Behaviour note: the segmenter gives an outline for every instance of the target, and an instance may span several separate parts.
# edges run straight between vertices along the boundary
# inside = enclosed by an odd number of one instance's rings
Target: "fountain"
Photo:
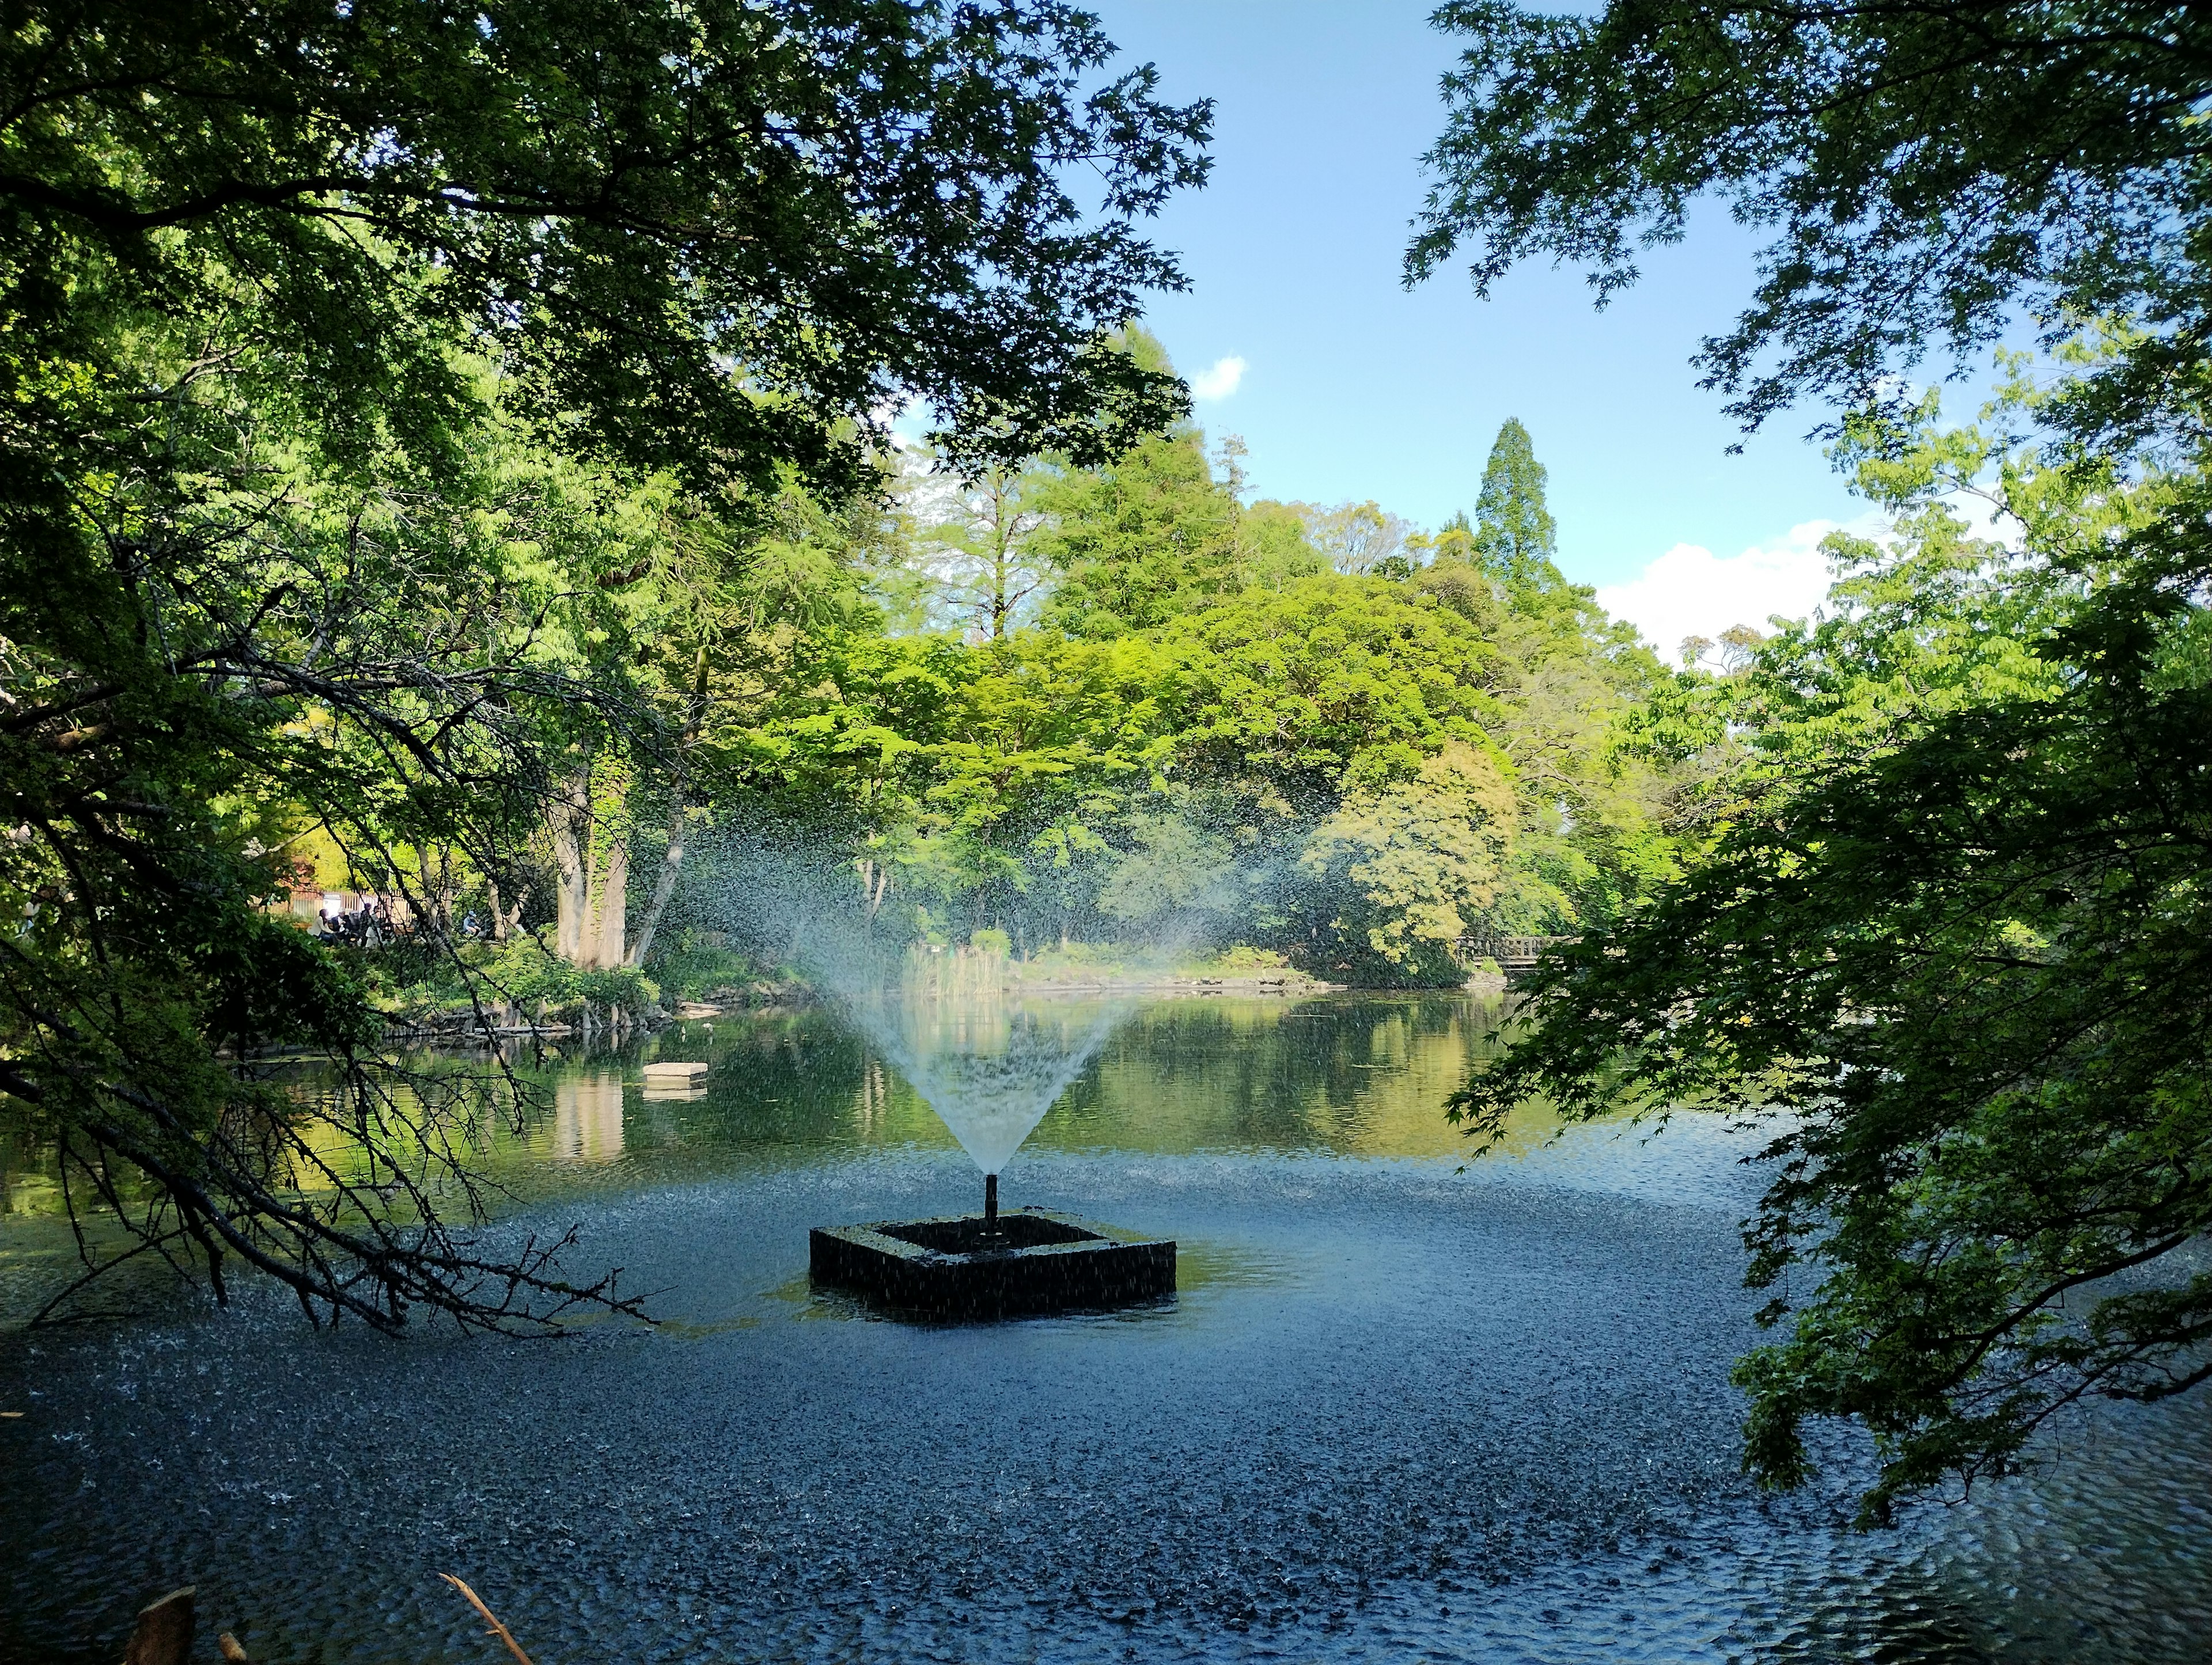
[[[1134,1238],[1085,1220],[1030,1206],[1002,1214],[999,1204],[1000,1173],[1060,1094],[1089,1060],[1127,1010],[1119,1004],[1011,999],[993,981],[963,990],[908,983],[896,994],[849,1002],[847,1010],[937,1113],[985,1176],[982,1213],[816,1229],[810,1233],[810,1267],[815,1281],[850,1289],[901,1309],[949,1318],[994,1317],[1128,1304],[1174,1292],[1176,1245],[1171,1241]]]
[[[813,1281],[852,1291],[899,1310],[945,1318],[989,1318],[1121,1305],[1170,1296],[1176,1288],[1176,1245],[1031,1206],[1002,1212],[998,1182],[1006,1164],[1131,1008],[1127,1002],[1026,997],[1007,991],[1002,959],[922,947],[894,951],[851,909],[837,905],[843,887],[775,841],[747,840],[740,860],[747,881],[729,892],[728,912],[754,941],[779,944],[894,1064],[941,1119],[984,1176],[981,1213],[814,1229],[810,1234],[810,1269]]]

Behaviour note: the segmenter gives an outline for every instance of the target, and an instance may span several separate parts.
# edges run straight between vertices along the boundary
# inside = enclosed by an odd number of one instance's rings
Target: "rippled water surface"
[[[662,1037],[659,1054],[712,1060],[705,1097],[645,1100],[634,1057],[564,1066],[544,1124],[485,1158],[517,1199],[496,1233],[578,1222],[586,1256],[661,1294],[657,1330],[605,1325],[560,1344],[309,1334],[276,1303],[70,1334],[1,1336],[0,1480],[0,1652],[58,1662],[112,1660],[136,1604],[180,1582],[198,1583],[205,1630],[233,1628],[262,1661],[491,1661],[502,1656],[434,1573],[470,1579],[538,1660],[921,1661],[2202,1661],[2212,1653],[2212,1401],[2100,1413],[2063,1430],[2041,1473],[1869,1537],[1840,1529],[1861,1453],[1838,1433],[1820,1491],[1769,1505],[1738,1480],[1729,1360],[1751,1336],[1736,1228],[1759,1185],[1737,1136],[1686,1121],[1662,1133],[1517,1127],[1510,1150],[1463,1171],[1440,1111],[1486,1022],[1480,1006],[1444,997],[1155,1004],[1126,1023],[1006,1170],[1006,1196],[1177,1238],[1183,1286],[1172,1304],[1119,1315],[951,1328],[881,1320],[805,1284],[807,1226],[974,1207],[976,1170],[891,1069],[823,1014],[724,1020]],[[39,1164],[17,1159],[0,1229],[0,1294],[33,1289],[60,1264]]]

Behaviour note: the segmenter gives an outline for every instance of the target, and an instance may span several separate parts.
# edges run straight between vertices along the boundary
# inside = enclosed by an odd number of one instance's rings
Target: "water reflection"
[[[1097,1070],[1079,1081],[1038,1134],[1038,1141],[1064,1148],[1114,1148],[1164,1154],[1216,1151],[1298,1151],[1357,1157],[1438,1157],[1459,1155],[1462,1141],[1441,1112],[1500,1015],[1495,1005],[1457,997],[1320,1001],[1292,1006],[1261,1002],[1182,1002],[1154,1007],[1109,1044]],[[1513,1142],[1523,1145],[1548,1134],[1557,1125],[1532,1109],[1511,1131]]]
[[[625,1085],[622,1072],[594,1067],[563,1076],[556,1083],[550,1154],[560,1159],[603,1161],[621,1158],[625,1149],[624,1114]]]
[[[890,1058],[824,1012],[783,1012],[666,1033],[653,1048],[710,1066],[696,1096],[647,1095],[637,1055],[550,1060],[530,1073],[544,1111],[520,1127],[487,1121],[482,1155],[519,1217],[492,1230],[491,1248],[575,1221],[585,1253],[624,1265],[672,1322],[649,1334],[610,1327],[557,1347],[310,1333],[273,1299],[226,1318],[1,1336],[0,1457],[0,1655],[78,1665],[112,1660],[139,1601],[197,1580],[208,1626],[238,1629],[253,1656],[326,1662],[483,1658],[481,1627],[432,1577],[451,1567],[483,1589],[537,1656],[1000,1662],[1258,1661],[1895,1660],[2086,1665],[2194,1662],[2212,1626],[2212,1529],[2202,1512],[2212,1401],[2077,1425],[2046,1470],[1871,1540],[1836,1529],[1863,1457],[1845,1438],[1823,1448],[1828,1492],[1775,1502],[1742,1482],[1729,1362],[1753,1337],[1742,1274],[1743,1141],[1687,1121],[1657,1143],[1557,1130],[1533,1109],[1510,1131],[1517,1155],[1456,1175],[1459,1140],[1440,1115],[1498,1012],[1464,998],[1345,998],[1303,1003],[1218,999],[1154,1005],[1118,1029],[1032,1134],[1013,1166],[1023,1197],[1180,1238],[1187,1276],[1173,1308],[1116,1318],[916,1330],[815,1299],[804,1278],[809,1224],[972,1206],[972,1169]],[[6,1176],[0,1294],[66,1259],[35,1150],[18,1148]]]
[[[1458,1158],[1465,1144],[1442,1111],[1501,1015],[1498,1005],[1454,994],[1316,1000],[1208,998],[1159,1001],[1129,1016],[1073,1002],[1042,1014],[1054,1049],[1100,1037],[1096,1055],[1057,1093],[1019,1151],[1168,1155],[1292,1152],[1360,1158]],[[475,1160],[515,1197],[528,1202],[650,1177],[666,1182],[842,1158],[861,1151],[952,1150],[956,1139],[895,1059],[829,1009],[738,1015],[677,1026],[630,1054],[512,1060],[542,1108],[537,1115],[493,1115],[464,1130]],[[927,1035],[931,1086],[944,1097],[995,1047],[1006,1054],[1036,1014],[999,1010],[942,1012]],[[61,1198],[49,1157],[0,1130],[0,1207],[17,1218],[55,1213]],[[710,1066],[703,1086],[647,1087],[641,1065],[653,1060],[701,1060]],[[1558,1125],[1538,1107],[1526,1108],[1508,1130],[1509,1151],[1528,1151],[1551,1137]],[[421,1067],[483,1072],[482,1061],[428,1060]],[[333,1142],[324,1158],[349,1172],[349,1154]],[[304,1094],[325,1089],[305,1070],[294,1085]],[[336,1125],[313,1130],[326,1144],[341,1139]]]
[[[1368,1158],[1458,1158],[1464,1144],[1442,1112],[1500,1014],[1496,1006],[1454,995],[1316,1000],[1206,999],[1158,1002],[1109,1030],[1096,1056],[1062,1091],[1019,1147],[1023,1152],[1113,1152],[1162,1156],[1204,1152],[1295,1152]],[[704,1088],[672,1093],[643,1089],[634,1063],[619,1077],[605,1064],[556,1064],[538,1079],[556,1094],[552,1131],[500,1156],[523,1164],[623,1157],[668,1173],[717,1171],[875,1149],[951,1149],[955,1137],[895,1061],[830,1012],[805,1010],[680,1026],[659,1037],[650,1056],[703,1060],[710,1067]],[[982,1056],[994,1042],[1011,1050],[1015,1013],[949,1014],[931,1056]],[[1509,1145],[1523,1150],[1550,1136],[1557,1124],[1532,1107],[1509,1129]],[[1097,1017],[1087,1010],[1048,1014],[1080,1029]],[[617,1110],[617,1082],[632,1110],[627,1129]],[[953,1089],[942,1067],[930,1081],[943,1094]]]

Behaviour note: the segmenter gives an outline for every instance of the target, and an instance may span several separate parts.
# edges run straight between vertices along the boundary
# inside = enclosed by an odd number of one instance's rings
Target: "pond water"
[[[885,1319],[806,1285],[806,1227],[975,1207],[976,1169],[886,1062],[824,1012],[728,1018],[660,1036],[658,1054],[712,1062],[703,1097],[645,1099],[635,1056],[561,1066],[543,1123],[486,1153],[517,1200],[494,1237],[577,1222],[586,1267],[619,1263],[666,1322],[653,1329],[606,1323],[560,1343],[309,1333],[279,1302],[76,1332],[1,1335],[0,1489],[0,1655],[110,1662],[139,1601],[196,1581],[204,1629],[232,1628],[264,1662],[489,1662],[503,1656],[435,1573],[469,1579],[537,1660],[923,1661],[2203,1661],[2212,1631],[2212,1400],[2087,1415],[2062,1431],[2041,1472],[1868,1536],[1842,1528],[1864,1454],[1839,1431],[1818,1488],[1764,1502],[1738,1476],[1730,1359],[1753,1336],[1736,1229],[1759,1184],[1741,1136],[1692,1119],[1660,1133],[1518,1124],[1506,1152],[1466,1168],[1441,1112],[1492,1014],[1462,996],[1160,1001],[1127,1018],[1006,1168],[1005,1195],[1178,1240],[1182,1289],[1171,1303],[1116,1315],[936,1328]],[[58,1252],[34,1160],[11,1172],[0,1235],[0,1299],[52,1277]]]

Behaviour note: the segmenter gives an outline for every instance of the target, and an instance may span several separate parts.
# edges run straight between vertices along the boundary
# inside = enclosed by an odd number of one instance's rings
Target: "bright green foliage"
[[[1036,629],[992,644],[848,629],[799,635],[783,692],[753,725],[715,741],[783,818],[853,836],[862,870],[893,910],[921,908],[957,939],[960,915],[1013,931],[1018,943],[1135,932],[1188,939],[1226,929],[1279,945],[1319,971],[1366,981],[1457,980],[1437,930],[1571,927],[1669,870],[1651,809],[1658,769],[1615,747],[1615,729],[1650,659],[1622,654],[1618,630],[1549,635],[1512,614],[1490,580],[1462,566],[1473,598],[1441,587],[1328,574],[1254,583],[1152,632],[1097,641]],[[1481,759],[1504,798],[1417,850],[1376,829],[1451,794],[1422,773],[1443,753]],[[1516,748],[1538,796],[1525,796],[1513,772]],[[1507,642],[1542,653],[1524,664]]]
[[[488,975],[507,997],[525,1011],[570,1008],[579,1004],[622,1010],[641,1018],[659,997],[656,986],[634,966],[582,971],[550,952],[533,938],[523,937],[510,945],[487,969]]]
[[[1407,523],[1371,500],[1326,509],[1310,505],[1298,505],[1310,540],[1335,571],[1349,574],[1403,574],[1411,568],[1401,553],[1411,529]]]
[[[1665,678],[1653,656],[1556,571],[1539,465],[1522,429],[1508,424],[1484,501],[1492,560],[1465,519],[1425,539],[1376,505],[1239,504],[1241,448],[1225,441],[1217,471],[1194,428],[1176,431],[1100,470],[1066,466],[971,483],[969,497],[1036,514],[1026,551],[1055,569],[1041,628],[966,646],[910,635],[802,632],[775,713],[729,744],[787,818],[862,828],[858,866],[876,906],[926,909],[932,931],[957,934],[960,914],[1013,929],[1018,941],[1141,932],[1188,938],[1225,928],[1276,945],[1326,975],[1368,981],[1458,981],[1452,939],[1487,931],[1575,932],[1674,872],[1674,841],[1661,825],[1679,769],[1625,742],[1625,719]],[[1471,818],[1429,771],[1443,754],[1486,758],[1502,796]],[[1381,830],[1425,805],[1450,811],[1435,843]],[[933,538],[955,488],[941,481],[908,495]],[[1131,329],[1120,346],[1156,368],[1168,362],[1155,339]],[[969,637],[990,635],[978,611]]]
[[[1319,817],[1348,788],[1376,787],[1415,775],[1424,758],[1453,739],[1479,741],[1497,706],[1486,690],[1491,649],[1465,619],[1381,583],[1334,575],[1298,580],[1277,592],[1250,592],[1187,618],[1164,638],[1187,668],[1188,683],[1177,726],[1179,763],[1188,778],[1284,816]]]
[[[1381,787],[1354,790],[1314,829],[1300,858],[1300,867],[1320,881],[1323,896],[1340,907],[1327,924],[1331,940],[1317,954],[1334,970],[1350,974],[1368,957],[1391,969],[1396,981],[1452,981],[1462,976],[1451,953],[1456,939],[1470,933],[1505,880],[1516,811],[1514,794],[1495,758],[1456,739],[1422,763],[1412,779]]]
[[[1097,828],[1114,817],[1170,756],[1159,703],[1164,666],[1158,652],[1139,639],[1095,643],[1039,634],[963,668],[932,749],[933,780],[923,799],[942,817],[963,866],[1018,888],[1021,854],[1041,837],[1049,840]]]
[[[2167,541],[2166,517],[2201,500],[2197,477],[2154,477],[2130,487],[2090,469],[2051,470],[1966,435],[1929,434],[1864,471],[1870,489],[1910,494],[1983,463],[2027,531],[2026,560],[1971,539],[1941,504],[1906,502],[1897,553],[1841,538],[1835,616],[1785,630],[1731,682],[1685,678],[1669,735],[1689,749],[1731,735],[1742,750],[1702,805],[1713,842],[1706,858],[1603,939],[1585,941],[1539,981],[1534,1026],[1465,1095],[1462,1108],[1485,1131],[1539,1089],[1572,1114],[1600,1114],[1622,1102],[1786,1115],[1770,1147],[1779,1165],[1749,1234],[1753,1284],[1778,1292],[1765,1316],[1784,1336],[1744,1360],[1749,1463],[1771,1485],[1806,1475],[1805,1419],[1851,1414],[1875,1431],[1885,1461],[1864,1516],[1886,1520],[1897,1497],[1943,1479],[2006,1473],[2053,1413],[2086,1394],[2156,1399],[2212,1374],[2212,1281],[2184,1252],[2212,1223],[2212,1103],[2205,1097],[2203,842],[2212,820],[2196,758],[2212,703],[2206,615],[2184,599],[2204,556]]]
[[[1237,592],[1243,579],[1238,538],[1239,506],[1226,488],[1215,479],[1196,429],[1186,427],[1164,437],[1145,441],[1107,469],[1072,471],[1041,499],[1053,522],[1032,541],[1035,550],[1056,570],[1056,583],[1043,615],[1048,626],[1098,640],[1158,628],[1191,609]]]
[[[1030,545],[1052,518],[1048,502],[1059,479],[1054,471],[1036,466],[1022,470],[994,464],[965,481],[941,475],[926,477],[908,490],[910,504],[927,500],[931,513],[917,527],[911,568],[927,581],[926,617],[985,639],[1001,640],[1032,616],[1049,576],[1048,564]]]
[[[1207,108],[1162,106],[1141,70],[1081,96],[1076,84],[1111,55],[1091,19],[1054,3],[955,12],[902,0],[820,0],[785,7],[714,0],[662,10],[592,0],[492,0],[466,11],[372,0],[343,8],[289,3],[37,4],[9,26],[6,249],[19,352],[71,354],[47,324],[64,298],[188,319],[248,304],[264,349],[295,356],[292,396],[348,447],[386,422],[411,441],[465,398],[447,356],[454,342],[490,339],[533,417],[635,462],[695,475],[733,468],[759,485],[787,462],[850,470],[879,409],[919,397],[985,452],[1061,448],[1092,460],[1176,411],[1173,384],[1099,344],[1152,289],[1180,282],[1172,261],[1131,232],[1170,189],[1201,179]],[[1091,220],[1056,183],[1072,154],[1100,166],[1104,213]]]
[[[1087,910],[1112,848],[1107,838],[1136,796],[1150,790],[1170,754],[1163,704],[1172,685],[1173,663],[1142,639],[1094,642],[1025,630],[989,645],[860,632],[808,643],[797,663],[791,690],[759,723],[724,740],[749,781],[786,821],[836,830],[858,844],[860,859],[890,876],[884,894],[905,908],[925,905],[937,919],[960,907],[988,920],[1012,908],[1038,914],[1037,929],[1058,931]]]
[[[1474,527],[1463,511],[1456,513],[1435,534],[1416,533],[1407,539],[1409,547],[1425,553],[1432,566],[1447,569],[1456,564],[1472,564],[1478,559]]]
[[[1485,520],[1471,526],[1462,516],[1425,541],[1432,561],[1413,577],[1414,588],[1461,615],[1496,647],[1491,684],[1499,711],[1488,732],[1514,772],[1518,820],[1514,866],[1487,915],[1491,927],[1504,932],[1567,935],[1610,919],[1624,902],[1675,872],[1675,840],[1664,829],[1668,795],[1680,787],[1679,763],[1661,765],[1621,743],[1647,701],[1670,679],[1630,627],[1606,617],[1589,587],[1567,584],[1548,554],[1553,529],[1542,500],[1543,471],[1517,422],[1505,424],[1484,482]]]
[[[1305,519],[1297,507],[1265,499],[1248,507],[1238,520],[1238,568],[1246,586],[1279,590],[1293,580],[1319,575],[1330,570],[1330,560],[1309,538]]]
[[[467,1117],[519,1103],[497,1067],[409,1082],[349,963],[275,916],[304,849],[413,898],[428,938],[486,1019],[500,995],[454,951],[443,874],[503,884],[568,856],[606,873],[606,936],[619,945],[630,799],[686,799],[714,755],[702,732],[712,709],[770,708],[860,592],[843,579],[865,520],[883,410],[920,396],[947,419],[946,448],[977,464],[1049,448],[1094,462],[1185,410],[1180,387],[1111,342],[1145,292],[1181,277],[1133,228],[1169,190],[1202,178],[1206,109],[1161,105],[1146,70],[1099,85],[1109,48],[1089,18],[1051,0],[972,9],[887,0],[637,7],[599,0],[71,4],[15,7],[0,49],[0,897],[23,929],[0,939],[0,1091],[148,1247],[214,1280],[240,1261],[288,1283],[310,1312],[394,1327],[419,1305],[474,1323],[525,1324],[612,1291],[562,1284],[541,1246],[520,1267],[479,1264],[440,1219],[434,1192],[465,1173]],[[321,1100],[277,1088],[247,1061],[269,1045],[310,1047],[339,1063],[345,1091]],[[1093,210],[1058,183],[1080,156]]]

